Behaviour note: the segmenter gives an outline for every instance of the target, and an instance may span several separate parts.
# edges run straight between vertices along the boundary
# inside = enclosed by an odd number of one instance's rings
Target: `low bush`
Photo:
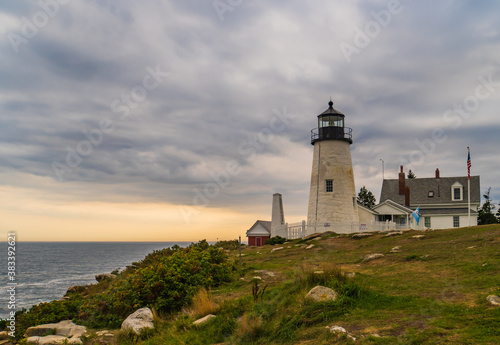
[[[274,236],[276,237],[271,237],[271,238],[267,240],[265,244],[269,245],[282,244],[286,242],[286,239],[280,236]]]
[[[29,311],[25,310],[19,311],[16,316],[18,330],[17,334],[21,337],[24,332],[28,327],[41,324],[56,322],[67,319],[72,319],[80,324],[95,328],[118,328],[126,317],[137,309],[143,307],[150,307],[163,314],[174,312],[189,304],[200,288],[210,288],[221,284],[230,280],[233,267],[226,254],[204,240],[185,248],[166,249],[151,253],[137,265],[138,269],[118,276],[112,283],[102,284],[103,289],[85,297],[78,294],[72,294],[69,300],[44,303],[32,307]]]
[[[217,248],[220,248],[226,250],[237,250],[239,247],[239,240],[235,239],[236,240],[220,241],[219,241],[213,245]],[[245,244],[241,244],[243,248],[244,245]]]

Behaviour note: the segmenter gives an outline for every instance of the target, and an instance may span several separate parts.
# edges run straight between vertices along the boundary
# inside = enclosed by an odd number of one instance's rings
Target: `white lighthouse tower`
[[[350,149],[352,142],[352,129],[344,126],[345,115],[333,108],[333,102],[330,100],[328,109],[318,116],[318,128],[311,130],[311,143],[314,147],[314,152],[311,179],[308,213],[307,230],[308,234],[330,230],[339,233],[347,233],[359,230],[359,223],[356,194]]]

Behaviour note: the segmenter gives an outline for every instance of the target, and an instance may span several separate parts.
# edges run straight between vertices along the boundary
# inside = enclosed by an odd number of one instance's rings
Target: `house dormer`
[[[463,185],[461,184],[457,181],[451,187],[451,197],[452,201],[463,201]]]

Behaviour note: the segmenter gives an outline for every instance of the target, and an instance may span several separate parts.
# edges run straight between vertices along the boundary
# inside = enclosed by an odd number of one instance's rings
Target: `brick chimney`
[[[440,178],[440,172],[438,168],[437,168],[435,172],[435,178]]]
[[[406,187],[405,182],[405,174],[403,171],[403,165],[400,166],[399,181],[399,195],[405,195],[405,191]]]
[[[405,205],[406,207],[410,207],[410,188],[407,186],[405,189]]]

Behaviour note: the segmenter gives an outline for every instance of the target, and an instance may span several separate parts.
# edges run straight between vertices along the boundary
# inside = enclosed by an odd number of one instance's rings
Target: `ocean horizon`
[[[70,286],[96,283],[95,276],[99,274],[109,273],[117,269],[121,270],[134,262],[140,261],[151,252],[176,245],[185,247],[193,242],[190,241],[152,242],[131,242],[127,241],[101,242],[86,241],[82,242],[44,242],[30,242],[24,241],[16,243],[15,297],[16,311],[41,303],[61,299]],[[0,246],[5,263],[0,268],[0,273],[3,278],[0,288],[0,318],[6,318],[9,312],[8,303],[10,296],[8,283],[12,283],[8,278],[7,250],[8,242],[1,242]]]

